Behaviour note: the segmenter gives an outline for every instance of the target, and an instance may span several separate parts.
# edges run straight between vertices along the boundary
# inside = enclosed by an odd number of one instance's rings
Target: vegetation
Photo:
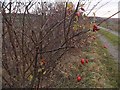
[[[114,31],[118,31],[116,32],[120,31],[118,29],[118,23],[119,19],[117,18],[112,18],[110,19],[105,22],[101,24],[102,27],[113,30]]]
[[[3,58],[2,65],[3,68],[2,73],[3,73],[2,77],[3,81],[2,82],[3,88],[33,88],[37,89],[39,88],[68,87],[76,88],[89,87],[110,87],[112,88],[117,87],[117,66],[113,59],[97,39],[95,31],[96,33],[99,29],[98,26],[105,21],[112,17],[112,16],[106,19],[99,22],[95,23],[95,12],[93,20],[88,16],[92,11],[101,1],[97,3],[93,7],[87,14],[85,8],[87,1],[83,2],[82,0],[79,0],[76,7],[72,2],[56,2],[54,3],[44,2],[39,2],[30,1],[26,3],[18,2],[12,3],[14,2],[7,2],[9,3],[3,2],[2,4],[3,26],[3,32],[2,39],[3,37],[2,50],[2,60]],[[88,2],[87,7],[88,9],[91,2]]]
[[[89,52],[88,50],[83,50],[81,54],[81,52],[77,50],[77,52],[73,50],[72,49],[72,53],[67,53],[67,57],[62,57],[62,62],[58,65],[56,70],[58,73],[58,75],[54,77],[56,78],[54,79],[53,80],[54,86],[52,87],[65,88],[99,88],[97,87],[106,88],[118,88],[118,81],[119,83],[118,76],[118,65],[115,61],[112,56],[110,56],[109,52],[104,48],[103,47],[102,43],[98,40],[100,39],[95,39],[97,40],[93,40],[94,42],[95,43],[91,44]],[[86,57],[88,59],[88,63],[87,63],[84,65],[82,65],[80,61],[83,57]],[[77,75],[81,75],[82,78],[80,82],[77,82]],[[91,38],[93,38],[92,36]],[[59,82],[56,82],[57,81]]]
[[[108,75],[109,82],[113,87],[117,87],[118,89],[118,84],[119,80],[118,75],[118,62],[111,56],[107,50],[108,49],[102,49],[102,45],[100,41],[98,39],[98,43],[99,47],[97,49],[98,54],[101,55],[101,59],[100,60],[102,64],[104,67],[105,69],[106,67],[106,72],[110,73]]]
[[[100,30],[99,32],[107,38],[112,44],[116,46],[120,45],[120,37],[117,36],[109,32],[104,30]]]

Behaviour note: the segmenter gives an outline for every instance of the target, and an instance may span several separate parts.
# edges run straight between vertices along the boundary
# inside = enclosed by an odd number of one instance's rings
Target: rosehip
[[[105,48],[107,48],[107,45],[102,46]]]
[[[81,77],[79,76],[77,76],[77,80],[78,82],[81,81]]]
[[[76,12],[76,16],[80,17],[78,16],[80,16],[80,12]]]
[[[81,63],[84,64],[85,62],[85,60],[83,59],[81,59]]]
[[[86,63],[88,63],[88,59],[86,59]]]
[[[93,32],[100,30],[99,29],[97,25],[93,25]]]

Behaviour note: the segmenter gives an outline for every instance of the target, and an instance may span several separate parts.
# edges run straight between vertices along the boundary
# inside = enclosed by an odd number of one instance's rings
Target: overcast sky
[[[104,6],[96,12],[96,16],[103,17],[108,17],[117,12],[118,10],[118,3],[120,0],[88,0],[87,1],[87,4],[91,1],[91,3],[89,9],[90,9],[100,1],[100,2],[97,6],[90,14],[91,15],[93,15],[93,12],[97,10],[100,6],[106,4],[104,3],[110,2]],[[68,0],[74,2],[76,4],[79,0]],[[64,0],[54,0],[55,1],[66,1]],[[114,17],[118,17],[118,14],[114,16]],[[86,0],[80,0],[82,1],[86,1]],[[53,1],[53,0],[49,0],[49,1]],[[87,12],[89,12],[88,10]]]
[[[108,4],[104,6],[96,12],[96,16],[103,17],[108,17],[112,15],[113,14],[118,11],[118,3],[120,0],[92,0],[87,0],[87,3],[86,5],[88,5],[90,1],[92,2],[91,3],[88,9],[89,10],[85,12],[88,13],[91,8],[100,1],[100,2],[97,6],[90,14],[91,15],[93,15],[93,11],[94,13],[100,6],[106,4],[104,3],[110,2]],[[66,1],[64,0],[41,0],[43,1],[47,1],[51,2],[56,1]],[[71,1],[75,4],[77,4],[77,3],[79,0],[68,0]],[[27,2],[32,0],[11,0],[14,1],[22,1]],[[42,1],[40,0],[33,0],[36,1]],[[118,15],[113,16],[116,17],[118,17]],[[86,0],[80,0],[82,1],[86,1]],[[10,0],[6,0],[4,1],[8,1]],[[3,1],[5,0],[0,0]]]
[[[102,0],[102,2],[97,7],[99,7],[107,2],[109,2],[108,4],[102,7],[101,9],[98,10],[98,11],[96,12],[96,16],[101,16],[101,17],[109,17],[111,15],[115,13],[118,11],[118,3],[120,0]],[[97,3],[97,1],[99,1],[99,0],[92,0],[95,1],[95,2],[92,2],[91,6],[92,6]],[[115,16],[113,17],[118,17],[118,15]],[[109,1],[110,1],[110,2]],[[96,3],[95,2],[96,2]]]
[[[91,3],[89,9],[91,9],[96,3],[97,5],[97,2],[101,1],[93,11],[92,13],[91,11],[90,15],[93,15],[93,12],[96,11],[100,6],[106,4],[104,3],[110,2],[104,6],[96,12],[96,16],[104,17],[108,17],[117,12],[118,10],[118,3],[120,0],[88,0],[88,2],[91,1]],[[73,1],[75,2],[79,1],[80,0],[75,0]],[[118,17],[118,15],[117,15],[113,17]],[[72,1],[74,0],[71,0]],[[89,11],[88,10],[88,12],[89,12]]]

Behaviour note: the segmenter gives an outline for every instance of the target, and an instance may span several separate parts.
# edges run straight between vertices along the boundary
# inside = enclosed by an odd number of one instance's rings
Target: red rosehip
[[[97,25],[93,25],[93,32],[100,30],[99,29]]]
[[[76,12],[76,16],[80,17],[78,16],[80,16],[80,12]]]
[[[88,59],[86,59],[86,63],[88,63]]]
[[[107,45],[102,46],[105,48],[107,48]]]
[[[79,76],[77,76],[77,80],[78,82],[81,81],[81,77]]]
[[[83,59],[81,59],[81,63],[84,64],[85,62],[85,60]]]

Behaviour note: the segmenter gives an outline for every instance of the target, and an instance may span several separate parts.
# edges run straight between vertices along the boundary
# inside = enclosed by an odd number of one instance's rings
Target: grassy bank
[[[93,42],[90,43],[92,43],[89,50],[85,50],[81,52],[83,53],[69,53],[61,59],[64,60],[58,65],[56,71],[57,69],[57,76],[55,76],[55,79],[53,83],[54,83],[53,87],[64,88],[99,88],[97,87],[104,88],[116,88],[118,87],[117,83],[118,79],[118,66],[114,59],[113,58],[108,52],[107,49],[103,48],[103,46],[101,42],[97,39]],[[83,65],[82,66],[80,62],[81,58],[87,58],[89,62],[87,64]],[[79,75],[82,77],[82,78],[80,82],[77,82],[76,78],[78,74]],[[56,81],[58,82],[55,82]]]
[[[99,32],[103,35],[115,46],[116,46],[120,45],[120,37],[117,36],[107,31],[101,29]]]
[[[98,48],[96,49],[97,53],[101,56],[100,59],[101,63],[104,67],[105,69],[106,67],[106,71],[108,74],[107,75],[109,80],[109,84],[113,86],[113,87],[117,87],[118,85],[119,80],[118,79],[118,63],[116,62],[115,61],[112,56],[111,56],[107,50],[108,49],[102,49],[101,45],[103,44],[98,40],[97,43],[98,41]],[[116,37],[115,38],[116,40]]]

